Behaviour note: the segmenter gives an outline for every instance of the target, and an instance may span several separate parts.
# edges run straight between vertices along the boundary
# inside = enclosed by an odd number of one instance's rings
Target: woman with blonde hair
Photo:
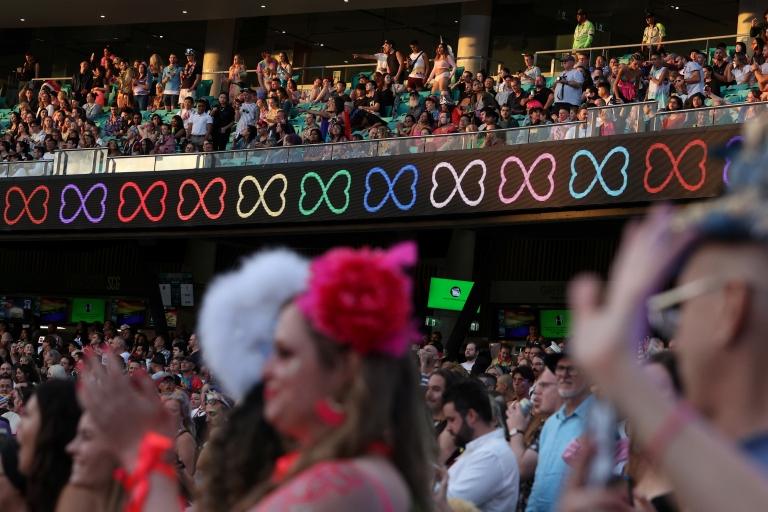
[[[242,89],[247,88],[247,67],[244,58],[239,54],[235,54],[233,57],[233,63],[229,68],[227,78],[223,81],[221,90],[228,92],[230,100],[231,102],[240,95]]]
[[[449,48],[445,43],[441,42],[436,49],[433,67],[427,79],[427,85],[432,84],[432,94],[437,94],[443,91],[448,91],[452,76],[456,67],[456,64],[449,50]]]

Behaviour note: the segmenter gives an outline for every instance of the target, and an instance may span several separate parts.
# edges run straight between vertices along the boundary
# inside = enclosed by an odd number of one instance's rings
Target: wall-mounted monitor
[[[540,334],[545,338],[564,338],[569,335],[570,321],[570,310],[540,310]]]
[[[428,299],[428,308],[458,311],[462,311],[471,290],[475,282],[441,278],[431,278]]]
[[[99,322],[103,323],[105,319],[105,300],[97,298],[72,298],[70,319],[72,323],[83,322],[91,323],[95,322]]]
[[[499,338],[512,340],[517,339],[524,339],[529,333],[529,328],[536,325],[537,316],[534,310],[526,308],[511,308],[507,309],[500,309],[498,312],[498,334]]]

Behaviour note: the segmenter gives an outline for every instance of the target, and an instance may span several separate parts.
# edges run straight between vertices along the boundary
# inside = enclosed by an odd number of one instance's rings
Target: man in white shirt
[[[456,445],[465,447],[464,451],[448,471],[449,476],[447,494],[448,498],[457,498],[470,502],[483,512],[504,512],[516,509],[519,490],[519,470],[514,454],[505,439],[503,430],[494,426],[490,399],[484,386],[477,380],[467,380],[453,386],[447,390],[443,411],[447,424],[446,429],[454,438]]]
[[[694,94],[704,92],[704,87],[705,79],[703,70],[694,57],[698,54],[698,50],[691,50],[691,58],[686,62],[682,72],[685,82],[687,90],[687,94],[689,97]]]
[[[247,88],[243,93],[243,102],[236,109],[236,133],[240,136],[245,136],[246,128],[250,125],[255,125],[259,114],[259,110],[257,106],[253,101],[253,93]]]
[[[466,344],[464,353],[465,361],[460,365],[469,373],[470,373],[475,363],[477,356],[478,351],[477,346],[475,342],[470,341]]]
[[[191,114],[187,122],[186,127],[187,133],[189,137],[189,141],[195,145],[199,150],[205,140],[212,140],[212,135],[213,119],[207,111],[208,107],[207,101],[200,99],[197,103],[197,110]]]
[[[555,110],[564,106],[569,109],[573,106],[580,106],[582,99],[582,87],[584,80],[584,73],[579,69],[575,68],[575,57],[572,55],[567,55],[561,62],[564,70],[558,78],[556,82],[555,91],[555,102],[553,106]]]
[[[522,72],[519,76],[521,83],[521,85],[527,88],[533,87],[537,77],[541,76],[541,71],[539,67],[534,65],[534,59],[533,55],[529,54],[524,54],[524,60],[526,68]]]

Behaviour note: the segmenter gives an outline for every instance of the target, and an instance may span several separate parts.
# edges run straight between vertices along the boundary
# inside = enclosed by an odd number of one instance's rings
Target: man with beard
[[[488,393],[480,382],[475,380],[467,380],[453,386],[447,391],[443,411],[447,425],[446,429],[454,438],[456,445],[465,447],[464,452],[449,469],[447,496],[468,501],[484,512],[490,512],[514,510],[518,499],[519,481],[518,467],[514,454],[505,440],[503,430],[495,425]]]
[[[579,370],[572,359],[566,354],[551,354],[546,363],[549,369],[557,377],[557,390],[564,403],[545,423],[540,434],[539,451],[533,486],[525,512],[543,512],[555,510],[568,468],[563,456],[565,449],[584,433],[588,414],[594,399],[590,391],[590,387],[585,377]]]

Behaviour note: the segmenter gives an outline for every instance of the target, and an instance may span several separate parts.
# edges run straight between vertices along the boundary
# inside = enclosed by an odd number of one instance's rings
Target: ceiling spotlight
[[[165,37],[163,35],[159,35],[159,38],[162,39]]]
[[[260,5],[261,8],[265,8],[268,6],[261,4],[263,5]]]
[[[459,23],[459,20],[454,20],[454,23],[457,24]]]
[[[282,34],[286,34],[286,31],[284,30],[281,31]]]
[[[186,10],[182,10],[181,13],[184,14],[188,14],[188,11]]]
[[[106,16],[102,14],[103,15],[98,16],[102,19],[106,18]]]
[[[25,18],[19,18],[21,19],[18,21],[23,22],[27,21],[25,19]]]
[[[324,43],[320,43],[319,46],[323,47],[324,45]]]

